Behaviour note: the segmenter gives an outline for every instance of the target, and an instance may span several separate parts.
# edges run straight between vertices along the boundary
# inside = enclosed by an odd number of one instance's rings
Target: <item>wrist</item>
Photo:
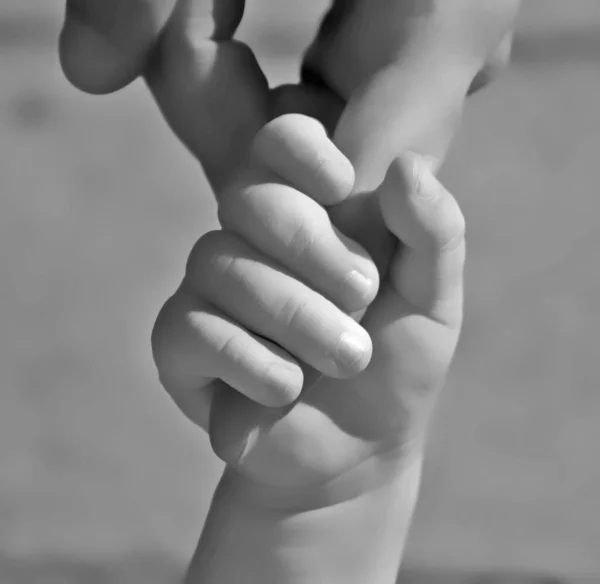
[[[215,494],[207,522],[185,584],[224,582],[236,583],[289,584],[327,583],[362,584],[369,582],[384,584],[395,582],[418,490],[420,474],[420,460],[416,460],[397,473],[389,473],[385,479],[381,476],[367,488],[367,480],[353,490],[346,483],[343,490],[304,493],[304,498],[260,489],[243,480],[229,469],[225,472]]]
[[[313,511],[347,503],[352,500],[367,497],[384,490],[390,486],[401,483],[420,468],[423,446],[421,438],[416,437],[408,443],[392,447],[379,449],[328,480],[301,483],[295,486],[285,485],[280,486],[262,482],[260,477],[250,477],[239,472],[233,467],[226,467],[222,480],[229,493],[237,499],[246,501],[248,505],[263,509],[267,512],[299,513]]]

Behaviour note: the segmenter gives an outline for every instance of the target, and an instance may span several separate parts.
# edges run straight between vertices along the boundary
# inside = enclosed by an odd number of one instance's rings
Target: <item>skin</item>
[[[380,0],[336,2],[305,55],[301,84],[270,89],[250,49],[231,38],[242,16],[243,3],[233,0],[216,4],[212,30],[205,29],[211,6],[206,2],[81,0],[71,2],[61,40],[61,58],[66,75],[79,87],[97,93],[117,90],[142,73],[169,125],[202,164],[217,198],[222,229],[203,236],[191,252],[184,281],[163,307],[153,331],[153,350],[162,384],[185,414],[209,432],[214,451],[229,464],[189,575],[190,581],[236,581],[225,569],[235,562],[206,553],[219,540],[219,527],[234,519],[220,516],[224,508],[236,508],[242,491],[252,510],[322,509],[359,499],[392,484],[402,500],[397,514],[390,514],[400,531],[392,534],[398,548],[406,534],[415,499],[427,421],[455,349],[462,318],[462,271],[464,260],[464,222],[456,201],[435,179],[469,92],[487,82],[508,56],[511,26],[519,3],[513,0]],[[295,582],[289,563],[285,578],[270,566],[265,553],[264,581]],[[342,357],[340,341],[351,337],[359,355]],[[386,566],[399,561],[396,547]],[[271,536],[277,531],[269,523],[262,531]],[[390,510],[398,501],[381,497]],[[318,524],[309,539],[324,531]],[[229,539],[223,550],[236,549]],[[345,560],[357,555],[344,551]],[[236,564],[247,567],[248,557]]]
[[[177,0],[66,0],[65,21],[60,41],[60,56],[65,74],[74,85],[87,93],[104,94],[121,89],[143,73],[149,60],[150,54],[176,9]],[[220,0],[214,3],[209,0],[184,0],[179,3],[179,10],[184,5],[186,25],[201,26],[198,34],[205,38],[212,36],[220,40],[230,38],[241,21],[245,3],[241,0]],[[507,27],[503,40],[486,56],[476,84],[477,88],[492,80],[506,64],[510,53],[510,27]],[[344,1],[335,2],[319,34],[320,38],[335,36],[340,27],[340,21],[359,6],[367,6],[368,2]],[[394,3],[401,8],[402,17],[415,13],[420,5],[430,7],[440,2],[406,0],[400,0]],[[512,18],[518,2],[502,0],[496,4],[503,17]],[[471,0],[450,1],[450,11],[457,13],[471,10],[476,3]],[[211,22],[210,16],[214,14],[215,28],[205,24]],[[490,6],[489,2],[481,4]]]
[[[222,229],[201,237],[189,257],[184,282],[159,315],[154,334],[154,350],[162,382],[186,414],[210,432],[214,450],[247,477],[264,486],[295,488],[321,484],[351,470],[368,458],[397,449],[419,435],[417,423],[446,372],[460,330],[462,295],[461,276],[464,257],[464,223],[456,202],[438,185],[424,161],[411,155],[393,163],[374,197],[382,209],[390,238],[402,236],[402,247],[394,240],[390,269],[378,287],[378,270],[367,253],[335,228],[319,201],[318,189],[300,191],[291,171],[277,175],[273,169],[305,167],[307,174],[317,163],[326,182],[351,195],[352,169],[316,122],[298,115],[286,115],[270,123],[257,135],[247,167],[219,204]],[[299,161],[295,150],[285,149],[285,138],[297,144],[310,126],[309,160]],[[346,335],[353,337],[357,355],[341,355],[339,345]],[[264,416],[246,437],[245,417]],[[359,325],[346,313],[369,306]],[[366,281],[354,286],[347,276],[356,269]],[[282,146],[265,153],[266,137]],[[291,408],[281,408],[296,399],[305,385],[312,385]],[[208,416],[211,397],[214,401],[211,421]],[[339,157],[321,158],[327,150]],[[242,393],[244,397],[224,386],[223,382]],[[259,409],[252,401],[271,407]]]
[[[513,0],[383,0],[336,2],[324,20],[312,45],[308,48],[303,63],[304,83],[270,90],[251,49],[231,38],[243,15],[243,1],[231,0],[213,5],[205,1],[182,0],[175,5],[167,0],[71,0],[67,6],[67,16],[60,44],[62,64],[69,79],[88,91],[115,90],[143,72],[167,122],[202,163],[219,202],[220,218],[230,230],[241,229],[233,211],[245,199],[251,202],[263,192],[265,177],[248,176],[248,160],[265,149],[254,141],[261,128],[284,112],[300,112],[321,120],[354,173],[347,171],[333,200],[320,203],[339,203],[328,212],[337,231],[307,254],[317,258],[338,238],[337,255],[354,239],[354,257],[342,262],[331,249],[327,265],[358,265],[372,286],[361,298],[324,297],[341,309],[336,312],[306,288],[299,302],[336,316],[330,327],[337,334],[317,343],[310,335],[287,340],[287,360],[294,365],[277,383],[284,395],[258,395],[265,380],[239,374],[232,386],[252,401],[278,407],[296,398],[306,373],[308,387],[316,378],[312,370],[339,378],[351,377],[366,367],[372,350],[366,329],[352,324],[342,313],[363,309],[373,300],[378,278],[367,265],[372,258],[378,273],[385,274],[396,249],[373,197],[363,195],[377,188],[394,157],[409,150],[424,155],[434,170],[441,163],[470,87],[507,48],[507,41],[518,3]],[[181,353],[181,342],[166,321],[182,310],[163,309],[153,336],[155,357],[163,383],[180,404],[194,386],[203,397],[188,415],[206,427],[209,404],[216,386],[207,372],[199,371],[190,349],[187,365],[171,355]],[[252,406],[224,391],[217,392],[216,412],[235,411],[239,418],[216,413],[211,433],[213,448],[224,460],[237,466],[252,447],[248,436],[260,434],[285,412],[275,409],[258,420]],[[350,332],[365,346],[365,355],[350,367],[318,361],[316,354],[334,354],[339,330]],[[328,220],[318,205],[296,226],[303,247],[314,247],[314,225],[326,225]],[[327,270],[322,270],[305,283],[326,293],[341,282],[328,282]],[[256,322],[246,325],[269,340],[276,327],[262,329]],[[243,310],[227,310],[234,320],[243,320]],[[393,316],[395,308],[384,306],[385,321]],[[314,268],[315,259],[299,275],[305,278]],[[180,290],[167,306],[179,303]],[[240,306],[240,298],[232,296],[229,303]],[[245,189],[252,192],[244,197],[235,194]],[[351,193],[343,191],[352,182]],[[299,364],[310,366],[300,372]],[[292,318],[283,312],[278,318]],[[211,376],[223,380],[224,374]]]
[[[220,484],[186,581],[191,582],[394,582],[418,487],[425,426],[436,394],[446,372],[458,338],[462,316],[462,278],[465,252],[464,221],[456,200],[438,182],[422,158],[406,154],[393,161],[382,184],[372,196],[378,203],[395,246],[390,268],[361,321],[361,329],[333,303],[312,318],[318,307],[317,295],[326,285],[334,293],[321,296],[343,306],[349,286],[328,269],[329,261],[376,274],[364,256],[343,249],[331,223],[324,222],[314,238],[289,237],[295,231],[283,228],[289,220],[313,226],[320,212],[318,187],[294,194],[301,168],[309,174],[314,162],[306,157],[289,161],[281,135],[300,143],[310,121],[296,115],[280,117],[260,131],[244,174],[250,176],[227,195],[235,198],[246,222],[225,219],[226,227],[201,239],[190,256],[186,278],[156,324],[163,358],[193,359],[199,372],[223,378],[233,387],[266,402],[291,399],[299,390],[304,366],[294,363],[303,347],[317,350],[304,356],[304,363],[330,370],[310,387],[290,409],[259,408],[219,381],[191,375],[192,387],[175,397],[200,426],[208,422],[206,405],[199,401],[214,391],[211,418],[214,448],[231,456],[230,444],[248,411],[251,421],[277,411],[251,440],[245,451],[231,459]],[[321,360],[338,342],[340,331],[353,331],[363,340],[366,349],[359,361]],[[335,185],[346,183],[347,166],[321,159],[320,170]],[[328,137],[315,124],[311,142],[314,160],[333,146]],[[248,331],[279,321],[284,326],[255,338]],[[256,230],[250,217],[268,207],[270,217]],[[282,145],[268,157],[262,150],[266,136]],[[315,266],[304,279],[300,274],[305,261]],[[166,365],[158,370],[182,373],[186,368]],[[286,376],[273,376],[274,366],[286,370]],[[227,321],[221,329],[214,321],[220,317]],[[376,290],[369,289],[364,304]],[[204,383],[204,392],[194,390]],[[215,339],[218,330],[226,333]]]
[[[78,88],[91,93],[105,93],[117,90],[141,75],[146,78],[169,125],[202,163],[218,198],[233,167],[239,165],[258,129],[278,114],[294,111],[325,119],[330,131],[336,124],[339,113],[353,96],[355,105],[346,115],[354,120],[357,134],[367,131],[374,135],[394,116],[395,122],[403,127],[397,147],[416,146],[441,159],[463,106],[464,94],[488,83],[507,62],[510,51],[510,31],[519,0],[352,0],[335,1],[303,60],[304,84],[270,90],[250,47],[231,39],[244,13],[244,0],[220,0],[214,4],[209,0],[97,0],[67,0],[66,20],[60,39],[60,55],[64,73]],[[354,163],[359,165],[358,174],[364,177],[368,164],[355,159],[352,131],[340,145]],[[399,95],[404,97],[395,106],[379,104],[373,90],[381,96]],[[390,159],[381,152],[379,167],[368,170],[381,178]],[[432,134],[425,137],[425,125],[430,126]],[[439,72],[452,71],[451,80]],[[405,125],[410,111],[411,127]],[[426,105],[417,108],[416,103],[423,100]]]

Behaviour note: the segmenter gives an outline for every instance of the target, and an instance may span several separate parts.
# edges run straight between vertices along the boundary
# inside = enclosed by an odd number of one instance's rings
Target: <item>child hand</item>
[[[442,251],[426,241],[431,232],[420,212],[395,214],[396,205],[413,206],[406,168],[408,162],[392,163],[403,152],[416,151],[438,166],[458,120],[468,88],[508,33],[517,4],[515,0],[447,0],[430,3],[424,12],[420,0],[352,3],[353,11],[345,14],[346,3],[336,2],[305,59],[304,84],[270,89],[249,47],[230,39],[242,15],[243,1],[220,2],[215,15],[215,35],[204,29],[210,7],[208,2],[181,0],[171,15],[172,3],[147,0],[134,2],[120,1],[121,11],[114,20],[105,21],[103,40],[119,38],[110,66],[86,70],[85,59],[106,64],[89,43],[90,27],[73,27],[85,17],[93,29],[108,13],[113,0],[79,0],[80,16],[68,18],[62,38],[62,59],[72,80],[86,78],[97,91],[111,77],[114,89],[139,73],[143,62],[148,82],[169,124],[202,164],[218,198],[239,199],[239,183],[232,185],[231,176],[257,187],[273,179],[253,175],[244,167],[258,131],[274,118],[286,112],[299,112],[322,120],[355,172],[354,187],[344,200],[340,190],[328,214],[335,226],[366,249],[382,276],[379,294],[356,331],[369,332],[374,356],[370,366],[355,379],[362,380],[353,392],[345,390],[355,382],[320,379],[304,399],[274,427],[291,434],[301,412],[326,425],[337,419],[340,441],[340,465],[350,469],[365,453],[361,447],[353,450],[347,441],[357,432],[359,445],[368,444],[369,428],[344,422],[344,411],[331,415],[325,406],[337,392],[354,404],[349,411],[357,410],[369,383],[383,384],[384,400],[370,404],[398,416],[398,393],[388,391],[390,386],[410,388],[419,375],[406,374],[413,366],[402,356],[424,350],[416,363],[432,360],[437,378],[443,376],[458,332],[457,324],[450,329],[437,321],[434,310],[420,311],[421,300],[431,307],[439,305],[436,286],[444,281],[445,262],[438,259]],[[255,476],[269,449],[248,448],[248,402],[240,409],[216,397],[214,420],[230,420],[230,426],[220,422],[211,433],[214,447],[222,457],[237,464],[244,459],[247,472]],[[317,480],[319,464],[314,461],[302,467],[287,451],[284,459],[293,461],[305,481]],[[426,234],[418,237],[416,249],[398,257],[398,239],[412,250],[410,236],[420,228]],[[226,235],[213,233],[199,245],[200,251],[221,243]],[[444,358],[438,358],[428,343],[435,337],[444,341]],[[376,190],[391,167],[381,190],[382,213],[377,198],[356,196]],[[407,414],[402,431],[392,435],[412,435],[414,416]],[[294,176],[310,177],[312,170],[298,166],[293,176],[282,175],[295,185]],[[287,347],[302,363],[303,357],[320,372],[325,366]],[[394,223],[390,218],[415,216],[415,226]],[[194,417],[202,426],[208,424],[205,403]],[[265,257],[253,258],[256,265],[275,261],[270,246]],[[296,187],[309,200],[318,198],[311,188]],[[330,368],[326,373],[343,378],[353,372]],[[294,440],[255,441],[255,444],[296,444]],[[139,27],[139,8],[145,10],[147,27]],[[192,293],[206,300],[207,291],[194,288]],[[265,473],[265,480],[277,482],[281,476]],[[245,232],[244,244],[259,245]],[[200,368],[201,378],[219,377]],[[352,259],[362,258],[369,267],[369,260],[357,250]],[[416,323],[430,331],[424,340]],[[275,213],[280,200],[274,200],[269,212]],[[309,402],[326,395],[326,404]],[[160,43],[149,52],[160,30]],[[351,309],[337,298],[337,308]],[[263,188],[245,189],[254,196]],[[239,396],[229,391],[215,395]],[[289,370],[298,375],[296,362]],[[385,194],[399,192],[397,199]],[[401,283],[394,280],[402,272]]]
[[[255,137],[249,164],[220,200],[219,214],[224,229],[203,236],[190,255],[183,283],[161,311],[153,335],[153,349],[162,382],[182,410],[198,425],[210,430],[214,450],[260,493],[288,492],[314,495],[317,484],[320,497],[347,496],[346,485],[366,490],[418,454],[430,407],[449,365],[459,333],[462,315],[462,271],[464,260],[464,222],[456,201],[438,182],[419,158],[408,154],[394,161],[376,194],[390,237],[392,261],[379,286],[376,267],[365,251],[334,228],[322,205],[340,202],[350,194],[354,177],[351,165],[314,120],[291,114],[271,122]],[[306,382],[311,386],[290,409],[283,407],[295,400]],[[359,326],[346,312],[365,312]],[[259,416],[262,424],[247,429],[246,421]]]

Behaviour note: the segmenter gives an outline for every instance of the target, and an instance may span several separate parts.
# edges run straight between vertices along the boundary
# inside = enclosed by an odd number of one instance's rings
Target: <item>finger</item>
[[[298,114],[288,114],[277,118],[270,122],[259,131],[252,144],[252,158],[287,181],[298,190],[305,193],[322,205],[334,205],[347,198],[354,186],[354,170],[349,161],[329,138],[323,125],[313,118]]]
[[[193,21],[196,28],[201,30],[204,38],[216,37],[223,38],[233,34],[242,16],[244,4],[243,0],[219,0],[212,11],[212,0],[67,0],[65,20],[59,43],[61,63],[66,76],[75,86],[89,93],[109,93],[126,85],[142,73],[148,56],[177,4],[177,11],[185,21]]]
[[[340,378],[354,375],[366,367],[371,355],[370,338],[364,329],[325,298],[273,263],[234,234],[223,231],[206,234],[196,245],[189,258],[185,280],[188,286],[234,321],[250,331],[277,344],[294,356],[325,375]]]
[[[465,256],[465,225],[464,218],[456,201],[433,175],[428,165],[418,156],[407,155],[399,158],[392,164],[378,192],[383,219],[388,229],[400,240],[402,247],[393,257],[390,268],[390,281],[402,298],[423,313],[447,325],[459,325],[461,316],[463,272]]]
[[[340,0],[334,2],[305,58],[304,69],[319,78],[349,103],[336,130],[335,142],[352,162],[357,176],[356,191],[372,189],[381,182],[393,157],[401,152],[412,151],[442,160],[457,122],[464,99],[473,78],[512,27],[519,4],[519,0],[456,0],[423,4],[420,0],[389,2],[385,0],[361,0],[350,3]]]
[[[269,119],[269,89],[267,80],[250,48],[244,44],[227,37],[237,23],[224,24],[211,39],[204,29],[202,20],[179,8],[169,22],[145,70],[145,79],[165,119],[182,142],[201,163],[215,192],[218,197],[247,154],[252,140],[258,131]],[[234,5],[242,11],[243,0],[228,0],[227,5]],[[222,11],[216,10],[215,19]]]
[[[203,312],[190,315],[194,328],[204,331],[211,331],[211,338],[207,339],[210,347],[209,356],[213,358],[216,376],[228,385],[258,404],[270,407],[282,407],[290,404],[298,397],[303,385],[303,372],[299,365],[287,352],[268,340],[259,338],[217,311],[205,309]]]
[[[362,247],[333,227],[325,210],[304,194],[279,182],[254,182],[246,188],[238,188],[222,197],[219,206],[219,218],[223,227],[240,235],[244,240],[300,278],[302,282],[323,295],[344,311],[350,313],[366,307],[376,297],[378,286],[378,270]]]
[[[176,0],[67,0],[64,26],[61,33],[59,47],[61,62],[65,75],[75,86],[89,93],[107,93],[118,89],[127,84],[140,74],[147,54],[171,13]]]
[[[265,406],[280,407],[287,405],[297,398],[302,388],[303,374],[299,365],[281,348],[252,334],[215,309],[200,300],[182,286],[161,310],[153,331],[152,344],[154,358],[162,385],[184,411],[196,420],[202,416],[208,417],[209,394],[206,390],[213,386],[213,379],[218,378],[253,401]]]
[[[323,294],[346,312],[357,311],[367,306],[376,296],[378,285],[378,271],[366,252],[357,244],[333,227],[324,208],[308,196],[282,182],[270,172],[254,168],[220,198],[219,217],[222,226],[241,235],[246,241],[269,257],[276,260],[314,289]],[[322,173],[334,175],[337,168],[329,169],[325,158]],[[318,150],[321,142],[329,142],[324,134],[319,133],[315,145]],[[287,159],[290,165],[303,163]],[[292,172],[302,174],[295,167]],[[311,172],[309,159],[307,172]]]

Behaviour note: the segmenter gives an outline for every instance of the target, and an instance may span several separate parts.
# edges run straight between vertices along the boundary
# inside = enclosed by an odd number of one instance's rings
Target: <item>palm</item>
[[[267,428],[240,467],[243,473],[264,484],[275,486],[298,487],[324,483],[349,471],[367,459],[394,456],[407,456],[406,447],[413,443],[418,444],[432,396],[446,372],[458,335],[458,329],[451,329],[428,318],[415,313],[391,288],[383,291],[363,321],[374,342],[374,356],[368,368],[352,381],[341,381],[322,377],[286,415]]]

